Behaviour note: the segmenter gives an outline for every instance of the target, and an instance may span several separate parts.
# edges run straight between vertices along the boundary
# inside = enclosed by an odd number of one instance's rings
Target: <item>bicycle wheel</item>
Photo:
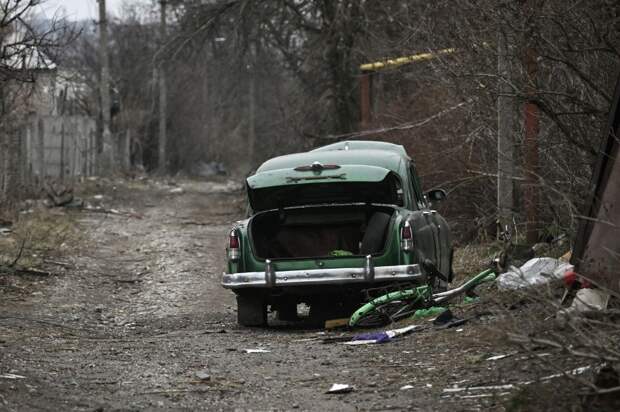
[[[349,321],[349,325],[353,327],[372,327],[383,326],[391,323],[410,315],[417,309],[424,306],[431,296],[431,288],[428,286],[421,286],[413,289],[408,289],[401,291],[391,292],[374,299],[361,307],[352,315]]]

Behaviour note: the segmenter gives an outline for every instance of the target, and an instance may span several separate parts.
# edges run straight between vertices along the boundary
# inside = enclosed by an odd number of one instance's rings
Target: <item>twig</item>
[[[203,393],[216,390],[221,390],[223,389],[207,388],[194,388],[180,389],[176,389],[172,388],[174,389],[167,389],[157,390],[142,392],[139,394],[158,394],[181,393],[188,393],[190,392]]]
[[[130,217],[138,219],[143,219],[143,216],[134,212],[129,212],[121,211],[114,209],[103,209],[85,208],[80,209],[82,210],[94,213],[99,213],[115,215]]]
[[[75,268],[75,265],[70,263],[60,262],[61,261],[48,260],[46,259],[42,261],[47,264],[50,264],[66,268]]]
[[[57,323],[45,320],[38,319],[25,317],[11,316],[0,316],[0,320],[19,320],[37,323],[46,324],[52,326],[58,327],[75,331],[81,331],[91,333],[93,332],[85,329],[76,328],[62,324]],[[69,333],[75,336],[81,336],[70,332]],[[88,336],[91,337],[93,336]]]
[[[52,274],[51,272],[43,271],[35,269],[17,268],[9,266],[0,266],[0,272],[4,272],[8,273],[12,275],[22,275],[45,276],[51,276]]]
[[[17,256],[13,262],[8,266],[12,268],[18,263],[19,259],[20,260],[23,253],[24,248],[26,241],[26,239],[24,238],[21,243],[20,248],[18,252]]]
[[[188,225],[205,226],[209,225],[211,224],[206,222],[190,221],[185,221],[180,223],[183,225]]]
[[[527,343],[540,345],[553,347],[575,356],[598,360],[602,360],[610,362],[616,362],[620,361],[620,358],[610,356],[593,354],[588,352],[578,351],[554,341],[546,339],[535,338],[531,338],[524,336],[511,333],[508,333],[508,339],[514,343],[525,344]]]
[[[427,118],[420,121],[406,123],[395,126],[376,129],[365,130],[358,132],[356,132],[336,135],[316,136],[322,139],[329,139],[334,140],[338,139],[353,138],[357,138],[370,135],[376,135],[396,131],[407,130],[423,126],[459,108],[471,103],[473,102],[470,100],[462,102],[441,111]]]
[[[583,395],[593,396],[596,395],[603,395],[613,393],[620,392],[620,386],[616,386],[616,387],[601,389],[597,389],[593,391],[595,392],[587,392],[581,394]]]

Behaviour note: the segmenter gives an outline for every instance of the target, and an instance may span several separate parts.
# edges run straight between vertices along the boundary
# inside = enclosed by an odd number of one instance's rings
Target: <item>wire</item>
[[[381,134],[395,131],[406,130],[422,126],[455,110],[467,104],[471,103],[471,99],[460,103],[439,112],[427,118],[420,121],[406,123],[395,126],[361,131],[337,135],[328,135],[320,138],[325,139],[332,139],[355,138],[370,135]]]

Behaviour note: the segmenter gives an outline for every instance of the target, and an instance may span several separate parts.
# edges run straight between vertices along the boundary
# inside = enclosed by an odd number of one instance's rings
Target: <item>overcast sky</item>
[[[64,13],[60,10],[61,14],[66,14],[71,20],[90,19],[94,19],[97,15],[98,5],[97,0],[47,0],[42,6],[47,16],[50,17],[54,15],[59,9],[64,9]],[[124,0],[107,0],[107,6],[109,14],[116,14]],[[129,0],[133,2],[137,0]]]

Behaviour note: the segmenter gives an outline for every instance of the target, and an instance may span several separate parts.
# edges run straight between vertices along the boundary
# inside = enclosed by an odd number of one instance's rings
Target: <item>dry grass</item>
[[[454,252],[453,269],[455,274],[454,285],[458,285],[463,281],[487,268],[496,254],[501,250],[501,245],[499,242],[482,244],[472,243],[462,247],[456,248]]]
[[[0,265],[10,265],[20,256],[15,265],[32,268],[41,266],[46,258],[58,258],[70,251],[74,251],[80,244],[83,238],[73,217],[62,209],[52,209],[38,208],[29,214],[21,215],[18,221],[13,227],[13,231],[10,236],[0,238]]]

